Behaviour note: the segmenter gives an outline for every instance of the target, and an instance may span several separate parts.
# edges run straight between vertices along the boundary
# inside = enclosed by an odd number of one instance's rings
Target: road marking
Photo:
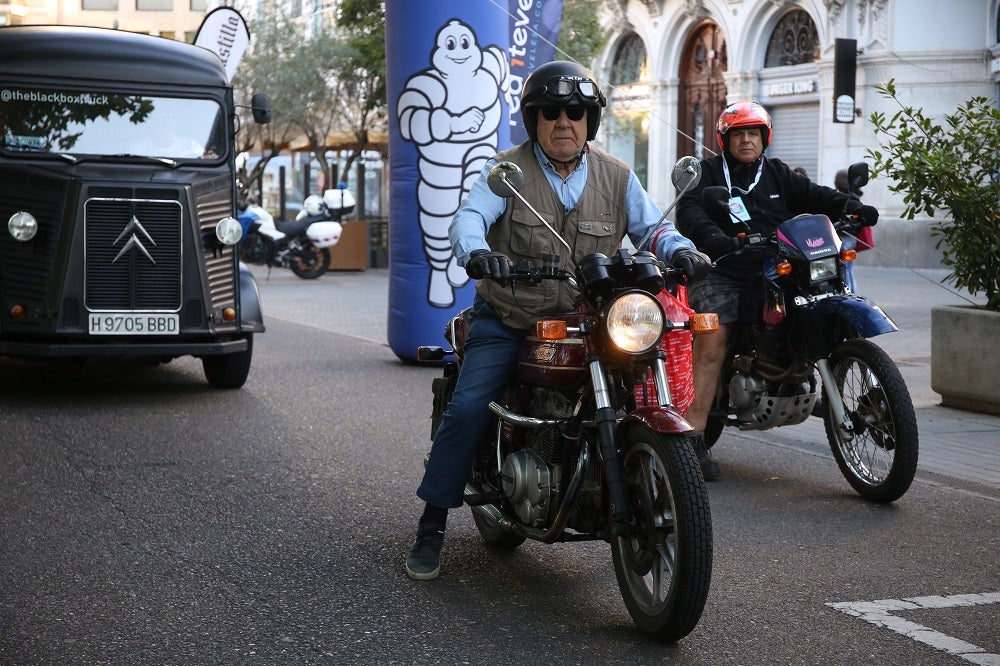
[[[1000,592],[979,594],[964,594],[949,596],[929,596],[905,598],[900,600],[893,599],[851,602],[828,602],[826,605],[880,627],[887,628],[922,643],[980,666],[1000,666],[1000,654],[987,653],[985,649],[980,647],[894,615],[893,612],[924,609],[939,609],[955,607],[983,605],[1000,603]]]

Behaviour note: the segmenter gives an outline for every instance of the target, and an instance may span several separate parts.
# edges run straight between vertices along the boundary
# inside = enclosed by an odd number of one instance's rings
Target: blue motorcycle
[[[762,257],[762,272],[757,282],[744,291],[740,304],[741,320],[732,327],[727,354],[705,430],[705,446],[712,446],[727,426],[749,431],[799,424],[814,415],[823,418],[828,439],[839,468],[854,490],[867,500],[882,503],[894,502],[906,492],[915,476],[918,456],[918,433],[912,401],[901,374],[888,354],[868,339],[899,329],[874,301],[850,291],[845,284],[845,265],[854,259],[854,250],[843,249],[838,231],[856,232],[856,222],[846,216],[835,225],[826,215],[803,215],[783,222],[773,233],[745,235],[740,252],[755,252]],[[729,192],[723,187],[707,187],[702,194],[708,210],[728,210]],[[866,181],[867,165],[861,163],[851,166],[849,178]]]

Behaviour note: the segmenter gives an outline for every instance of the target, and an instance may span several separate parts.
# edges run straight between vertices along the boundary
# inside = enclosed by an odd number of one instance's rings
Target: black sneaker
[[[704,443],[704,436],[701,432],[696,434],[689,435],[688,439],[697,456],[705,481],[715,481],[721,477],[721,467],[711,458],[708,450]]]
[[[440,552],[443,542],[444,532],[441,528],[420,526],[417,537],[405,562],[406,573],[413,580],[430,580],[438,577],[440,570]]]

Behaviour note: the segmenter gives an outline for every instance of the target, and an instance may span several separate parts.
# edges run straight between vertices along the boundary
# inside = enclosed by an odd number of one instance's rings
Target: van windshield
[[[217,160],[225,156],[225,117],[221,106],[216,100],[105,93],[93,93],[70,90],[15,88],[0,88],[0,124],[2,131],[0,150],[6,153],[32,154],[47,153],[78,156],[136,156],[179,159]]]

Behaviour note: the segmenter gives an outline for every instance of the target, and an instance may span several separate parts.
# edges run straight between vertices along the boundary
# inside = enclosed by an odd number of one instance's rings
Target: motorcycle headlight
[[[240,241],[243,233],[242,226],[234,217],[225,217],[216,224],[216,236],[219,241],[226,245],[234,245]]]
[[[32,214],[23,211],[19,211],[10,216],[8,223],[8,231],[12,238],[19,241],[26,241],[30,240],[36,235],[38,228],[38,224],[36,219]]]
[[[655,347],[664,333],[665,323],[664,315],[661,307],[654,297],[643,291],[634,291],[621,294],[608,308],[606,320],[606,330],[611,341],[621,350],[633,354],[645,353]]]
[[[837,265],[837,260],[836,256],[833,256],[813,261],[809,263],[810,275],[810,281],[813,282],[833,277],[838,274]]]

